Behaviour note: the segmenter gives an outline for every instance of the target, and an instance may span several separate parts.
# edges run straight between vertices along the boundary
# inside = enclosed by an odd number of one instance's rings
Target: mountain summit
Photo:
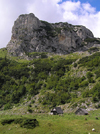
[[[47,23],[49,22],[39,20],[33,13],[28,14],[20,15],[16,21],[15,20],[14,25],[12,29],[12,36],[10,41],[7,46],[7,48],[8,52],[14,56],[22,56],[28,54],[26,53],[35,52],[46,52],[60,54],[65,54],[79,50],[84,49],[83,45],[86,38],[91,38],[89,39],[94,38],[94,37],[91,31],[85,27],[84,26],[74,25],[68,24],[67,22],[51,23]]]

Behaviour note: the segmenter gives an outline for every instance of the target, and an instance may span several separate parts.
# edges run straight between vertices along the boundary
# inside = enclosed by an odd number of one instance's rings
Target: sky
[[[47,21],[51,23],[60,22],[67,22],[74,25],[83,25],[92,31],[95,37],[99,37],[100,39],[100,0],[0,0],[0,48],[6,47],[11,38],[12,32],[12,28],[14,24],[14,22],[18,17],[19,15],[24,14],[35,13],[33,14],[41,20]]]

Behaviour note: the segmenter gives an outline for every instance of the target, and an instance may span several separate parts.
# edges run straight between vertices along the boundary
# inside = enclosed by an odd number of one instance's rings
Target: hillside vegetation
[[[100,92],[99,88],[100,86],[100,55],[99,48],[97,48],[99,52],[93,52],[94,49],[93,48],[88,51],[84,52],[80,52],[73,53],[66,55],[57,55],[45,53],[37,53],[39,52],[30,53],[30,55],[36,55],[34,56],[36,57],[31,60],[26,60],[20,59],[17,57],[11,57],[7,54],[7,50],[6,49],[2,49],[0,50],[3,54],[0,58],[0,109],[3,110],[11,109],[15,107],[19,109],[23,107],[23,112],[47,112],[53,107],[61,105],[63,109],[67,112],[70,108],[75,109],[76,107],[91,108],[99,108]]]

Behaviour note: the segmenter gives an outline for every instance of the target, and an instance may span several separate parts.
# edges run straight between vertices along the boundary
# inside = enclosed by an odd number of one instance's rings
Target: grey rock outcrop
[[[15,56],[22,56],[28,54],[26,53],[35,52],[46,52],[60,54],[65,54],[78,50],[78,48],[82,47],[82,42],[87,38],[94,38],[94,37],[91,31],[85,27],[83,26],[76,26],[66,23],[61,22],[57,23],[49,23],[44,21],[40,21],[35,15],[31,13],[31,14],[20,15],[16,21],[15,20],[14,25],[12,29],[12,36],[10,41],[7,46],[7,49],[9,53]]]

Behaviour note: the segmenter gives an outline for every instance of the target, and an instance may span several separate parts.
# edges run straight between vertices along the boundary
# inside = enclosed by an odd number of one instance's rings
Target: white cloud
[[[80,2],[79,1],[77,2],[65,1],[67,2],[63,2],[61,5],[61,9],[62,7],[66,12],[66,10],[69,11],[76,11],[80,9]]]
[[[63,14],[63,21],[66,21],[72,24],[77,25],[83,25],[85,26],[92,31],[95,37],[100,37],[100,24],[99,26],[100,22],[100,12],[96,12],[96,9],[93,7],[88,3],[82,3],[78,1],[79,2],[75,2],[67,1],[61,5],[61,9],[62,8],[64,9]]]
[[[96,37],[100,37],[100,30],[99,32],[100,26],[100,12],[96,12],[96,9],[93,7],[88,3],[81,3],[80,1],[76,2],[72,2],[71,0],[68,0],[59,4],[57,3],[63,1],[61,0],[15,0],[17,1],[11,0],[0,0],[0,48],[5,47],[10,40],[11,36],[11,30],[15,20],[17,19],[20,14],[24,14],[32,12],[41,20],[45,20],[49,22],[67,22],[73,24],[83,25],[90,29],[94,34]]]
[[[94,13],[95,13],[95,8],[91,7],[92,6],[88,3],[86,3],[82,4],[82,5],[85,12]]]
[[[22,4],[20,1],[20,0],[15,1],[11,0],[0,0],[0,48],[5,47],[10,40],[11,36],[11,30],[15,20],[16,20],[19,15],[23,13],[27,13],[26,8],[26,2],[24,5],[24,1],[25,1],[27,0],[22,0]]]
[[[61,0],[35,0],[34,2],[29,4],[28,7],[28,12],[32,12],[35,13],[36,16],[41,20],[45,20],[49,22],[53,22],[51,23],[56,22],[63,20],[62,19],[62,15],[60,9],[60,7],[57,3]]]

